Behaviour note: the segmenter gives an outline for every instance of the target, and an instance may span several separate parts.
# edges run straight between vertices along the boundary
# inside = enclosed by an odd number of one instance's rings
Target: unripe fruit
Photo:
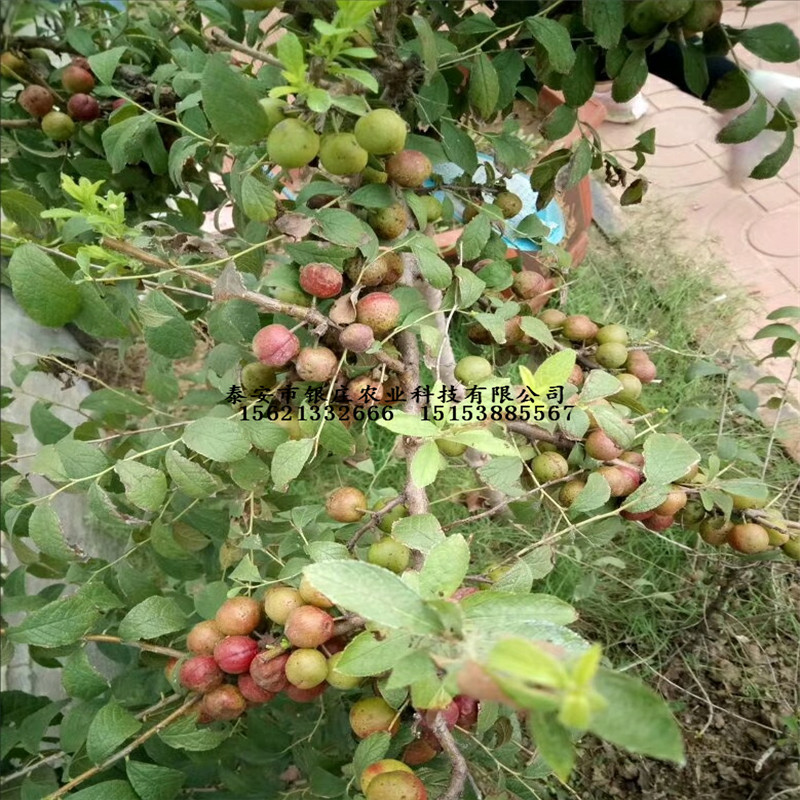
[[[462,358],[457,362],[454,374],[459,381],[467,386],[472,386],[481,383],[490,377],[493,372],[492,364],[486,359],[480,356],[474,356],[470,355]]]
[[[350,709],[349,718],[351,729],[358,738],[363,739],[377,732],[386,731],[393,735],[399,729],[399,721],[396,717],[396,711],[380,697],[369,697],[357,701]]]
[[[61,77],[61,81],[63,88],[71,94],[91,92],[95,86],[95,81],[93,75],[86,69],[75,64],[72,64],[63,70]]]
[[[572,370],[567,382],[579,388],[582,386],[585,380],[585,375],[582,369],[579,364],[575,364]]]
[[[427,800],[428,796],[427,791],[423,783],[413,774],[401,771],[395,771],[382,774],[375,777],[366,793],[367,800]]]
[[[686,493],[681,489],[677,487],[672,487],[666,499],[654,509],[655,513],[661,515],[667,515],[674,516],[685,507],[688,500]]]
[[[616,342],[609,342],[600,345],[597,349],[595,356],[596,361],[603,367],[609,369],[618,368],[624,365],[626,361],[628,353],[627,348],[623,345]]]
[[[546,452],[538,455],[531,461],[531,468],[534,476],[539,482],[544,483],[565,477],[569,472],[569,465],[567,461],[560,453],[554,452]]]
[[[643,525],[650,530],[657,532],[663,532],[673,525],[675,520],[673,516],[669,515],[653,514],[643,521]]]
[[[622,385],[622,389],[614,395],[610,399],[635,401],[639,398],[643,389],[641,381],[634,375],[630,373],[625,372],[615,375]]]
[[[513,287],[515,292],[524,299],[530,299],[535,297],[544,291],[547,279],[537,272],[530,270],[526,270],[514,274],[513,281]],[[566,316],[562,314],[562,321]]]
[[[380,239],[387,240],[393,240],[405,233],[408,228],[408,221],[405,205],[398,203],[376,210],[369,215],[368,222]]]
[[[742,523],[733,526],[728,534],[727,539],[728,544],[734,549],[745,554],[754,554],[766,551],[770,548],[769,535],[765,528],[760,525],[753,523]]]
[[[225,638],[217,644],[214,650],[214,658],[222,670],[229,674],[241,674],[247,672],[258,650],[258,644],[255,639],[242,635],[234,635]]]
[[[426,739],[422,738],[410,743],[403,752],[402,757],[405,762],[413,767],[427,763],[435,758],[439,751],[436,746]]]
[[[643,454],[635,451],[624,451],[619,457],[619,459],[637,467],[644,467],[645,460]]]
[[[619,458],[623,451],[623,448],[617,446],[611,438],[606,433],[599,429],[595,429],[586,437],[585,444],[585,450],[587,455],[599,461],[606,461]]]
[[[368,350],[374,343],[375,339],[372,329],[367,325],[360,323],[354,323],[344,328],[339,335],[339,343],[342,347],[355,353],[362,353]]]
[[[326,347],[302,348],[295,362],[295,369],[301,381],[322,382],[330,380],[335,374],[338,366],[339,360],[335,353]]]
[[[359,145],[369,153],[375,155],[386,155],[396,153],[402,150],[405,144],[407,133],[406,123],[397,113],[389,109],[376,109],[359,118],[356,123],[354,129],[355,137]]]
[[[413,773],[409,766],[402,762],[394,759],[383,759],[372,764],[364,769],[360,777],[361,791],[366,792],[371,782],[379,775],[391,772],[402,772]]]
[[[300,648],[291,653],[285,667],[286,677],[293,686],[302,689],[312,689],[325,681],[328,673],[327,658],[318,650],[314,649]]]
[[[707,517],[700,523],[699,532],[702,539],[708,544],[718,547],[726,543],[728,534],[733,527],[733,524],[722,517]]]
[[[625,365],[626,371],[634,375],[644,384],[652,382],[657,377],[657,369],[647,353],[641,350],[629,350]]]
[[[299,276],[299,282],[302,289],[309,294],[320,299],[327,299],[335,297],[341,293],[343,282],[343,274],[332,265],[319,262],[307,264],[300,269]]]
[[[523,204],[521,198],[515,193],[508,191],[502,191],[496,195],[494,203],[500,210],[506,219],[514,217],[522,211]]]
[[[710,28],[719,23],[723,10],[722,0],[695,0],[687,13],[679,20],[684,30],[686,37],[705,31]]]
[[[346,265],[346,273],[352,282],[367,287],[377,286],[384,283],[395,283],[403,275],[403,265],[402,258],[396,253],[389,251],[365,266],[360,259],[354,259]]]
[[[322,140],[319,151],[319,158],[321,166],[330,173],[336,175],[347,175],[356,173],[361,171],[366,167],[369,156],[368,152],[358,144],[355,136],[351,133],[333,133],[325,136]]]
[[[26,71],[26,62],[21,58],[10,52],[6,51],[0,55],[0,74],[5,77],[14,78],[18,76],[23,77]]]
[[[795,538],[789,540],[781,546],[781,549],[786,556],[795,561],[800,561],[800,539]]]
[[[296,648],[315,648],[324,643],[333,636],[334,621],[330,614],[314,606],[306,605],[293,610],[287,619],[284,629],[284,635]]]
[[[256,655],[250,665],[249,673],[256,685],[265,691],[275,694],[285,690],[289,683],[285,674],[285,666],[290,655],[284,653],[272,659],[269,650]]]
[[[387,536],[372,544],[369,548],[367,558],[368,562],[380,566],[397,574],[402,573],[408,566],[411,556],[411,551],[406,545]]]
[[[206,692],[220,685],[224,678],[224,674],[212,656],[195,656],[188,659],[182,664],[179,675],[180,683],[186,688],[192,691]]]
[[[327,662],[327,683],[334,688],[341,690],[348,690],[356,687],[361,684],[362,679],[356,676],[352,676],[341,672],[336,668],[342,657],[342,652],[337,652],[330,657]]]
[[[390,333],[398,324],[400,320],[400,303],[389,294],[382,292],[373,292],[361,298],[356,305],[356,314],[357,322],[364,324],[371,328],[375,337],[382,337]]]
[[[250,362],[243,367],[241,373],[241,383],[244,393],[249,397],[256,397],[274,387],[277,381],[275,371],[271,368],[259,362]]]
[[[394,522],[404,518],[408,517],[408,510],[405,505],[401,504],[395,506],[387,513],[382,517],[378,523],[378,528],[385,533],[391,533]],[[374,505],[372,510],[379,511],[384,508],[389,501],[384,499],[380,499]]]
[[[578,479],[569,481],[563,485],[559,493],[558,498],[560,503],[567,508],[569,508],[586,485],[584,481]]]
[[[326,511],[334,520],[344,523],[357,522],[363,517],[368,507],[366,497],[361,491],[353,487],[342,487],[330,494],[326,501]]]
[[[214,689],[204,696],[201,705],[201,711],[212,720],[219,721],[229,721],[237,718],[247,710],[247,701],[239,689],[235,686],[227,684]]]
[[[774,511],[768,511],[765,518],[761,519],[760,523],[767,531],[770,541],[770,546],[775,547],[783,546],[789,539],[789,535],[785,531],[786,521],[780,514]]]
[[[655,18],[664,23],[674,22],[682,17],[691,10],[692,0],[659,0],[651,5],[651,12]]]
[[[244,596],[238,596],[225,601],[215,615],[215,620],[219,629],[226,635],[246,635],[252,632],[261,622],[261,604],[253,598]]]
[[[733,502],[733,508],[737,510],[741,510],[758,509],[763,508],[766,504],[766,498],[761,499],[753,498],[742,495],[731,495]]]
[[[465,206],[462,216],[462,220],[465,224],[477,217],[480,212],[481,204],[476,202],[468,202]]]
[[[327,688],[327,683],[324,682],[313,688],[309,689],[302,689],[289,684],[285,691],[286,696],[294,702],[299,703],[310,703],[317,699]]]
[[[442,439],[437,439],[436,442],[437,447],[442,454],[451,457],[457,457],[462,455],[467,449],[467,445],[459,442],[455,442]]]
[[[279,324],[270,324],[259,330],[253,339],[252,348],[257,359],[262,363],[271,367],[279,367],[283,366],[296,357],[300,350],[300,343],[298,337],[284,326]]]
[[[561,327],[566,319],[566,315],[560,309],[544,309],[537,317],[551,330]]]
[[[628,345],[629,337],[626,328],[618,324],[611,324],[600,327],[595,337],[598,344],[617,343],[624,345]]]
[[[320,147],[320,139],[308,124],[296,119],[285,119],[275,125],[267,137],[267,150],[270,161],[284,168],[289,169],[302,167],[308,164],[316,157]]]
[[[194,626],[188,635],[186,644],[188,649],[192,652],[198,655],[212,655],[217,644],[225,638],[225,634],[219,629],[215,621],[211,620],[207,620],[199,623]]]
[[[172,684],[179,680],[179,673],[177,669],[178,663],[178,658],[170,658],[164,666],[164,675],[168,682]]]
[[[582,315],[570,315],[566,317],[562,326],[562,334],[569,340],[575,342],[579,342],[591,339],[595,337],[598,331],[598,327],[588,316]]]
[[[79,93],[70,97],[67,106],[67,111],[70,117],[77,121],[88,122],[95,120],[100,116],[100,107],[98,101],[93,97],[87,94]]]
[[[389,179],[401,186],[411,188],[418,188],[429,178],[432,172],[432,165],[429,159],[422,152],[414,150],[404,150],[388,158],[384,167]]]
[[[367,166],[361,173],[363,182],[370,184],[386,184],[388,180],[388,175],[383,171]]]
[[[262,704],[271,701],[275,696],[275,694],[264,690],[256,684],[251,675],[246,673],[238,675],[237,684],[240,692],[249,703],[256,704]]]
[[[35,85],[29,85],[18,95],[17,100],[19,104],[26,112],[35,117],[42,117],[49,113],[52,109],[54,104],[54,98],[50,91],[41,86]]]
[[[42,118],[41,127],[43,133],[50,139],[54,141],[64,141],[70,138],[73,134],[75,129],[75,125],[72,119],[66,114],[56,111],[51,111]]]
[[[267,97],[258,101],[264,111],[267,119],[267,126],[264,134],[268,134],[277,124],[285,119],[284,110],[287,104],[282,100],[278,98],[271,98]]]
[[[330,608],[334,605],[332,601],[319,591],[312,585],[307,577],[304,574],[300,581],[299,592],[300,596],[306,604],[325,609]]]
[[[383,385],[378,381],[373,379],[368,375],[363,375],[352,380],[348,383],[346,392],[348,400],[353,404],[359,406],[373,406],[381,401],[383,396]]]
[[[423,195],[419,198],[426,212],[426,217],[429,224],[437,221],[442,217],[443,207],[440,201],[435,197],[431,195]]]
[[[698,500],[690,500],[685,506],[676,516],[676,520],[684,527],[688,528],[702,521],[705,517],[706,513],[702,503]]]

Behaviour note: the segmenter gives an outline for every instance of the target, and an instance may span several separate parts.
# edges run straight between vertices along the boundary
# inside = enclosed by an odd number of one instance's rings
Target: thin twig
[[[381,520],[392,510],[403,502],[405,498],[403,493],[394,498],[378,511],[368,512],[371,515],[369,521],[356,531],[346,545],[347,549],[352,552],[363,535],[370,530],[376,527]]]
[[[129,646],[133,646],[147,652],[151,652],[175,658],[180,658],[186,655],[186,653],[172,648],[136,641],[125,641],[121,637],[108,635],[88,635],[81,638],[85,641],[92,642],[118,644]]]
[[[439,796],[439,800],[457,800],[462,797],[468,775],[468,768],[467,763],[446,723],[442,714],[438,712],[432,726],[432,730],[441,747],[451,761],[452,771],[450,782],[446,791]]]
[[[211,33],[211,38],[214,42],[232,50],[243,53],[258,61],[280,68],[284,66],[279,60],[254,48],[250,47],[227,36],[220,31],[216,30]]]
[[[13,129],[32,128],[36,128],[40,127],[40,121],[37,119],[2,119],[0,122],[0,127],[5,128]]]
[[[507,421],[503,424],[511,431],[522,434],[532,441],[542,441],[550,443],[560,447],[572,447],[576,442],[558,434],[551,433],[542,428],[520,421]]]

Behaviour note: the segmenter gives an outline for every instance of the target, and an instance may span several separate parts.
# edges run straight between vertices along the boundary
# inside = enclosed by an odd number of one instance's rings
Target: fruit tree
[[[387,800],[531,795],[526,780],[570,777],[580,736],[589,733],[643,756],[682,762],[681,735],[664,700],[570,627],[578,618],[571,604],[532,589],[562,545],[577,536],[680,537],[699,548],[726,547],[760,559],[798,559],[798,525],[771,512],[766,486],[667,430],[647,397],[659,363],[640,330],[559,310],[571,256],[553,240],[543,214],[595,169],[626,185],[623,203],[641,200],[653,131],[638,137],[626,167],[584,122],[564,145],[594,87],[598,64],[614,79],[615,100],[633,97],[648,77],[644,52],[671,37],[681,41],[695,86],[703,75],[683,28],[702,31],[702,47],[728,50],[738,43],[773,61],[796,59],[797,41],[780,26],[739,30],[720,24],[714,0],[597,0],[486,4],[361,0],[171,0],[129,3],[7,3],[2,58],[3,279],[26,314],[44,327],[68,326],[95,357],[79,364],[52,353],[16,363],[2,405],[14,404],[32,370],[87,382],[81,425],[68,425],[48,403],[34,404],[29,425],[40,445],[35,455],[17,452],[18,425],[3,423],[3,529],[20,565],[6,576],[2,656],[23,645],[41,669],[60,669],[67,700],[11,692],[4,702],[3,787],[14,797],[132,798],[301,796]],[[751,139],[767,124],[791,137],[795,122],[785,103],[769,109],[761,97],[726,129],[725,141]],[[82,495],[93,537],[109,539],[118,556],[106,559],[73,545],[77,520],[59,518],[60,494]],[[527,543],[482,565],[471,554],[472,540],[514,524]],[[542,138],[516,123],[513,109],[533,103],[545,85],[566,99],[541,121]],[[739,71],[715,92],[716,106],[730,109],[748,100],[747,74]],[[108,381],[97,364],[108,354],[131,368],[130,381]],[[764,178],[784,161],[784,147],[758,167]],[[510,189],[508,180],[522,174],[533,199]],[[26,575],[49,582],[38,594],[26,594]],[[522,239],[535,244],[535,260],[513,247]],[[454,474],[459,480],[461,504],[444,487]]]

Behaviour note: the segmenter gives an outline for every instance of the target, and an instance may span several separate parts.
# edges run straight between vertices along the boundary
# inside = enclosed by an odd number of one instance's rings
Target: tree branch
[[[403,502],[406,497],[402,493],[394,498],[378,511],[368,512],[371,516],[370,520],[355,532],[346,545],[347,549],[352,553],[361,537],[370,530],[376,527],[381,520],[392,510]]]
[[[228,49],[243,53],[258,61],[276,67],[283,68],[283,64],[275,58],[256,49],[248,46],[229,37],[220,31],[214,30],[211,34],[211,40],[216,43]]]
[[[101,643],[120,644],[128,646],[133,646],[147,652],[151,652],[175,658],[180,658],[186,655],[186,653],[172,648],[148,644],[150,643],[135,641],[125,641],[121,637],[109,635],[88,635],[81,638],[85,641]]]
[[[439,800],[459,800],[462,796],[469,773],[467,763],[441,713],[438,713],[432,726],[432,730],[441,747],[451,761],[452,771],[450,782],[446,791],[439,796]]]
[[[40,121],[37,119],[2,119],[0,122],[0,127],[5,128],[13,129],[36,128],[40,128]]]
[[[504,424],[507,429],[525,436],[532,441],[542,441],[550,443],[559,447],[567,448],[573,446],[575,442],[563,436],[551,433],[541,428],[522,421],[506,421]]]
[[[47,49],[55,53],[81,54],[77,50],[67,43],[49,37],[24,35],[15,35],[10,38],[8,47],[11,49],[29,50],[39,48]]]

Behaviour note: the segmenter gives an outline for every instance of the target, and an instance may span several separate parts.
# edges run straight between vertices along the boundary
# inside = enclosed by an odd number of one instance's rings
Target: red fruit
[[[211,720],[222,721],[228,721],[237,718],[247,710],[247,701],[239,689],[231,684],[225,684],[214,689],[204,696],[201,705],[201,713],[205,713]]]
[[[585,448],[586,454],[595,459],[601,461],[606,461],[618,458],[623,453],[623,448],[617,446],[611,438],[606,433],[598,429],[593,431],[586,437],[585,444]]]
[[[276,694],[286,689],[290,685],[284,671],[289,655],[285,653],[271,659],[269,650],[256,655],[250,665],[249,673],[258,687],[265,691]]]
[[[73,95],[69,100],[67,106],[67,113],[75,120],[86,122],[92,121],[100,116],[100,107],[98,101],[93,97],[87,94],[81,93]]]
[[[623,496],[626,496],[632,493],[640,484],[642,480],[642,473],[635,469],[618,466],[618,468],[623,477],[625,482],[623,490]]]
[[[654,514],[647,519],[643,521],[644,526],[650,530],[657,532],[661,532],[667,529],[674,524],[674,517],[670,515],[664,515]]]
[[[226,635],[245,635],[250,633],[261,623],[262,613],[262,605],[252,597],[238,596],[225,601],[215,614],[215,621],[219,629]]]
[[[301,381],[322,382],[330,380],[336,372],[339,360],[335,353],[326,347],[315,347],[311,348],[302,348],[295,362],[295,369]]]
[[[625,365],[626,371],[634,375],[644,384],[652,382],[657,377],[657,370],[655,365],[645,351],[633,349],[635,350],[629,350]]]
[[[494,701],[513,706],[514,704],[504,693],[495,681],[485,670],[481,665],[473,661],[468,661],[462,668],[458,674],[457,679],[458,688],[464,695],[484,701]]]
[[[54,103],[54,98],[50,91],[41,86],[35,85],[29,85],[17,96],[17,101],[22,108],[28,113],[35,117],[43,117],[52,110]]]
[[[686,506],[688,498],[685,492],[681,488],[673,487],[666,498],[655,510],[656,514],[674,516]]]
[[[333,617],[323,610],[314,606],[306,605],[293,610],[288,616],[284,630],[284,636],[297,648],[315,648],[322,644],[332,637],[334,626]]]
[[[249,703],[256,704],[261,704],[269,702],[275,697],[275,693],[269,692],[264,690],[256,684],[251,675],[247,674],[239,674],[237,681],[237,685],[241,693]]]
[[[536,271],[528,270],[514,274],[513,283],[513,287],[516,293],[524,299],[531,299],[544,292],[547,279]]]
[[[727,542],[733,549],[746,554],[753,554],[763,552],[769,549],[770,545],[770,539],[768,531],[761,525],[750,523],[735,524],[728,533],[727,538]]]
[[[312,702],[322,694],[323,694],[329,684],[324,682],[310,689],[303,689],[290,685],[285,689],[285,693],[292,701],[300,703],[307,703]]]
[[[324,263],[310,263],[300,268],[299,279],[301,288],[309,294],[320,299],[327,299],[337,296],[341,291],[343,283],[343,275],[334,266]]]
[[[331,656],[343,651],[348,643],[344,638],[338,636],[330,639],[324,644],[324,650]]]
[[[224,674],[212,656],[195,656],[186,660],[181,667],[179,678],[182,685],[192,691],[207,692],[221,684],[224,678]]]
[[[61,78],[62,85],[70,94],[91,92],[95,86],[95,80],[91,73],[86,69],[75,64],[72,64],[63,70]]]
[[[220,630],[215,621],[211,620],[207,620],[199,623],[194,626],[188,635],[186,644],[188,649],[192,652],[198,655],[212,655],[217,644],[225,638],[225,634]]]
[[[640,512],[630,512],[626,510],[620,511],[620,516],[627,520],[632,521],[643,521],[649,519],[656,512],[652,511]]]
[[[410,743],[405,749],[402,756],[402,760],[407,764],[411,766],[417,766],[430,762],[440,751],[438,744],[435,745],[425,738],[421,738]]]
[[[339,343],[342,347],[355,353],[362,353],[369,349],[375,341],[372,329],[367,325],[359,323],[354,323],[344,328],[339,335]]]
[[[164,668],[164,674],[168,682],[173,683],[178,677],[178,673],[176,672],[176,668],[178,664],[178,658],[170,658],[167,662]]]
[[[432,729],[437,717],[442,716],[448,729],[452,729],[457,723],[460,713],[459,704],[452,700],[451,702],[445,709],[429,709],[424,712],[422,720],[423,726]]]
[[[297,356],[300,350],[300,343],[298,338],[285,326],[278,324],[270,324],[258,331],[252,342],[252,349],[257,359],[262,363],[272,367],[282,367]]]
[[[119,108],[128,103],[128,100],[124,98],[116,98],[112,103],[112,110],[115,110]]]
[[[349,381],[346,393],[349,401],[354,404],[360,406],[372,406],[381,401],[383,396],[383,386],[379,381],[371,379],[368,375],[364,375]]]
[[[404,150],[388,158],[385,164],[385,170],[390,180],[404,187],[416,188],[422,185],[432,172],[432,165],[429,159],[422,152],[414,150]]]
[[[460,728],[468,729],[474,726],[477,722],[479,707],[478,701],[474,698],[463,695],[459,695],[455,699],[459,712],[457,724]]]
[[[476,593],[479,591],[477,587],[460,587],[447,599],[451,602],[458,602],[463,599]]]
[[[239,674],[247,672],[258,650],[258,645],[256,641],[248,636],[239,635],[225,637],[214,649],[214,658],[221,669],[228,674]]]
[[[382,292],[373,292],[361,298],[356,305],[357,322],[364,324],[371,328],[375,337],[381,337],[391,332],[398,325],[400,318],[400,304],[392,295]]]

